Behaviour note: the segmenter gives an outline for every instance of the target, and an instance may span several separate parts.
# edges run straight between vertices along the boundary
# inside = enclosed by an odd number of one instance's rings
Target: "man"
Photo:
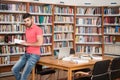
[[[43,41],[43,36],[42,29],[36,25],[34,23],[32,16],[28,13],[27,13],[23,15],[23,19],[25,23],[26,29],[25,33],[26,39],[26,41],[19,44],[24,46],[26,47],[26,51],[25,54],[23,54],[17,63],[13,66],[12,71],[16,79],[17,80],[27,80],[27,79],[29,75],[32,70],[32,69],[35,65],[36,63],[40,58],[40,45],[42,45]],[[22,69],[22,73],[21,71]]]

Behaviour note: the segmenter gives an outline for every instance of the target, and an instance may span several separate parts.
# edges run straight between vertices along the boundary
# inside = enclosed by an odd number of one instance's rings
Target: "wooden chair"
[[[81,72],[83,71],[77,72],[74,74],[76,75],[78,74],[83,75],[81,76],[76,79],[73,80],[109,80],[109,74],[108,70],[109,68],[110,60],[102,60],[104,61],[100,61],[96,62],[94,66],[92,71],[86,72]]]

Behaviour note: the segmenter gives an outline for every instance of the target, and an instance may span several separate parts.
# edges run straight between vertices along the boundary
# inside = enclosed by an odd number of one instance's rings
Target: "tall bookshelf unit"
[[[80,53],[83,54],[81,53],[94,54],[102,54],[102,31],[101,33],[102,29],[102,20],[101,22],[102,14],[101,15],[102,10],[101,7],[91,7],[86,6],[80,7],[82,6],[76,6],[76,22],[75,27],[76,25],[75,32],[75,41],[76,53]]]
[[[43,29],[43,37],[44,35],[43,45],[41,47],[41,55],[52,55],[53,51],[52,42],[53,44],[53,19],[52,21],[53,17],[53,14],[52,16],[53,12],[52,9],[53,11],[53,5],[52,4],[48,4],[34,3],[29,3],[29,11],[31,15],[32,13],[35,23]]]
[[[22,15],[22,14],[26,13],[26,3],[22,2],[4,2],[0,3],[0,68],[3,68],[1,69],[0,70],[0,75],[1,73],[1,72],[8,71],[10,71],[11,68],[10,68],[16,61],[21,54],[24,54],[22,53],[26,50],[25,49],[24,47],[17,46],[19,45],[14,44],[14,40],[15,38],[19,39],[23,39],[23,40],[25,39],[25,35],[24,34],[25,28],[23,24]]]
[[[74,6],[62,5],[54,5],[54,46],[53,44],[55,52],[57,50],[59,50],[59,48],[66,47],[74,48]]]
[[[116,39],[120,39],[119,36],[120,38],[120,6],[110,6],[108,7],[104,7],[104,15],[103,13],[104,19],[104,23],[103,21],[104,29],[104,44],[105,48],[104,51],[105,49],[105,54],[118,55],[120,55],[119,51],[120,47],[120,45],[119,45],[115,43],[120,41]]]

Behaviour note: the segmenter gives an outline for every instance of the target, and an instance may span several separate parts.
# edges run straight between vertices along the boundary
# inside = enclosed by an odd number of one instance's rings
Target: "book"
[[[14,43],[19,44],[26,41],[23,40],[17,39],[16,39],[14,39]]]

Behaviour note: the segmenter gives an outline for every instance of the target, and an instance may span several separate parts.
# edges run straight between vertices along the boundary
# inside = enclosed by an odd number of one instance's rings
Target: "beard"
[[[24,25],[29,28],[32,26],[32,23],[28,24]]]

